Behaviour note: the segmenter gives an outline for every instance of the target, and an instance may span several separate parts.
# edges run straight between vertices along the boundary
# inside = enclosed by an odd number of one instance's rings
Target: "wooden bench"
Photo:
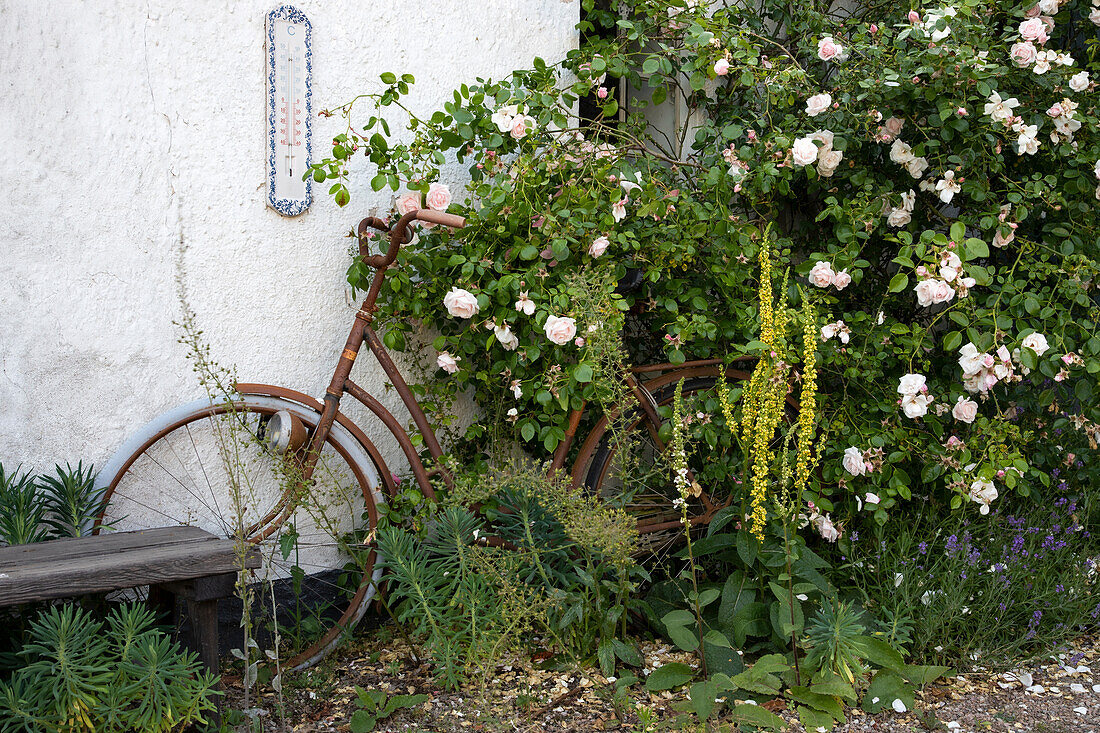
[[[97,536],[57,540],[0,548],[0,607],[144,586],[150,586],[149,603],[159,611],[175,606],[175,597],[185,600],[195,635],[201,662],[214,674],[219,672],[217,616],[217,601],[233,594],[237,572],[242,569],[234,541],[219,538],[197,527],[178,526],[137,531],[105,533]],[[258,568],[261,563],[256,548],[251,548],[244,564],[248,568]]]

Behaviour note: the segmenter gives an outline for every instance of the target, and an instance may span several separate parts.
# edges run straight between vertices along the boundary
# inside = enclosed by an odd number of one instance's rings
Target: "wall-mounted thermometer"
[[[310,206],[312,195],[312,181],[302,179],[311,161],[312,143],[312,103],[311,92],[312,74],[311,23],[301,11],[290,5],[284,5],[267,14],[267,67],[268,85],[267,116],[268,120],[267,151],[268,203],[283,216],[298,216]]]

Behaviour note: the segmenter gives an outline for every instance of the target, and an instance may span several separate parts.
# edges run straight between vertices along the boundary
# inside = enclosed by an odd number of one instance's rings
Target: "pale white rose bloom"
[[[792,160],[796,165],[803,166],[809,165],[813,163],[817,160],[819,149],[812,137],[807,136],[795,140],[791,150]]]
[[[529,316],[534,314],[536,307],[534,301],[529,298],[528,291],[521,291],[517,300],[514,305],[515,309],[516,310]]]
[[[887,220],[888,225],[894,227],[901,227],[905,226],[911,222],[911,212],[903,208],[890,208]]]
[[[846,449],[842,460],[842,465],[847,472],[854,476],[860,476],[866,473],[866,468],[863,456],[860,450],[853,446]]]
[[[827,341],[836,336],[838,328],[837,323],[829,323],[821,328],[821,337],[822,341]]]
[[[990,480],[978,479],[971,483],[969,491],[969,498],[980,505],[980,514],[985,515],[989,514],[991,502],[998,498],[998,491]]]
[[[827,110],[832,105],[832,98],[830,94],[826,93],[821,93],[808,98],[806,102],[806,111],[809,116],[815,116]]]
[[[544,324],[544,331],[548,339],[554,343],[560,345],[565,345],[572,341],[576,335],[576,322],[573,318],[550,315]]]
[[[1100,6],[1096,6],[1091,9],[1089,16],[1089,20],[1095,25],[1100,26]],[[1100,199],[1100,196],[1096,197]]]
[[[929,162],[926,157],[920,156],[922,157],[915,157],[907,162],[905,165],[907,171],[914,179],[918,179],[922,177],[929,167]]]
[[[969,424],[973,423],[977,416],[978,404],[972,400],[964,396],[960,396],[952,409],[952,415],[955,419]]]
[[[880,503],[880,498],[877,494],[873,493],[866,493],[865,500],[866,504],[871,505],[876,505]]]
[[[1013,111],[1015,107],[1019,106],[1019,102],[1016,98],[1002,99],[998,92],[994,91],[988,99],[988,103],[984,107],[984,113],[992,117],[994,121],[1004,122],[1014,115]]]
[[[509,324],[505,323],[494,328],[494,333],[497,339],[505,349],[509,351],[514,350],[518,347],[518,339],[511,330]]]
[[[891,161],[900,165],[905,165],[915,157],[912,152],[911,146],[899,139],[893,142],[890,151],[890,157]]]
[[[836,542],[841,535],[828,515],[816,515],[812,521],[815,527],[824,540],[830,542]]]
[[[1098,159],[1094,166],[1094,173],[1097,179],[1100,179],[1100,159]]]
[[[932,396],[919,394],[913,394],[902,396],[902,406],[904,414],[911,419],[915,419],[923,416],[927,413],[928,407],[933,400]]]
[[[1069,85],[1072,90],[1076,92],[1080,92],[1086,90],[1089,85],[1088,73],[1085,71],[1080,71],[1080,72],[1072,76],[1069,81]]]
[[[832,177],[839,165],[843,157],[843,152],[838,150],[821,151],[818,163],[817,169],[820,176],[825,178]]]
[[[1046,338],[1043,334],[1037,332],[1029,335],[1022,340],[1022,345],[1035,351],[1038,356],[1042,356],[1050,347]]]
[[[452,317],[470,318],[479,312],[479,306],[476,298],[473,294],[466,290],[458,287],[454,287],[445,295],[443,303]]]
[[[457,362],[462,358],[460,357],[456,357],[447,352],[441,352],[437,357],[437,366],[450,374],[456,373],[459,369]]]
[[[614,220],[617,223],[626,217],[626,210],[624,201],[620,200],[615,202],[612,206],[612,212]]]
[[[518,107],[515,105],[510,105],[499,108],[492,116],[491,120],[497,127],[500,132],[505,133],[509,132],[513,126],[513,119],[518,113]]]
[[[920,374],[908,373],[899,378],[899,385],[897,389],[898,393],[904,395],[916,395],[926,388],[926,377]]]
[[[955,179],[955,172],[952,170],[948,170],[944,173],[944,177],[936,183],[936,190],[941,201],[945,203],[950,203],[956,193],[961,192],[961,186]]]
[[[833,284],[837,290],[842,290],[853,281],[851,275],[845,269],[836,272],[833,279]]]
[[[1018,131],[1019,135],[1017,142],[1017,153],[1020,155],[1027,154],[1034,155],[1038,150],[1040,146],[1038,139],[1038,125],[1021,125]]]
[[[969,342],[960,349],[960,357],[958,362],[965,375],[975,374],[981,370],[985,365],[985,360],[988,355],[979,352],[973,342]]]

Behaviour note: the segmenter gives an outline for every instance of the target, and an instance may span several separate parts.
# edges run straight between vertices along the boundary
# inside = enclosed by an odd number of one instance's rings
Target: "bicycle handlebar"
[[[428,209],[420,209],[402,216],[391,229],[387,227],[384,221],[376,217],[366,217],[359,223],[358,231],[360,254],[365,263],[377,269],[383,269],[389,266],[395,261],[401,245],[412,240],[412,232],[408,225],[415,220],[457,228],[465,228],[466,222],[464,217]],[[390,232],[390,246],[384,255],[368,255],[367,235],[369,229]]]

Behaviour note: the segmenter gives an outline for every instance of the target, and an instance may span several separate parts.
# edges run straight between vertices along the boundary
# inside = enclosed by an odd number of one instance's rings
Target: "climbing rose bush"
[[[831,536],[858,514],[883,522],[915,493],[986,514],[1009,496],[1049,497],[1093,476],[1100,421],[1097,272],[1100,243],[1100,136],[1097,49],[1100,8],[1083,0],[894,5],[851,4],[833,14],[812,3],[761,2],[755,11],[681,0],[614,0],[605,12],[586,0],[581,48],[556,65],[541,60],[503,80],[464,85],[433,115],[409,115],[405,142],[394,143],[388,123],[401,115],[411,77],[382,76],[386,89],[340,109],[350,124],[312,174],[346,202],[345,179],[365,169],[352,158],[365,152],[374,189],[394,189],[399,213],[422,198],[438,209],[440,168],[451,154],[470,170],[466,201],[449,207],[470,219],[466,230],[421,229],[382,289],[387,345],[403,349],[410,329],[435,327],[436,380],[424,388],[446,396],[472,387],[487,416],[536,452],[553,450],[564,435],[569,409],[599,399],[608,373],[599,335],[622,332],[631,363],[758,355],[757,253],[771,246],[776,285],[795,307],[808,296],[821,318],[818,469],[810,495],[817,510],[832,513]],[[721,414],[693,422],[693,438],[703,450],[722,448]],[[348,270],[351,284],[365,289],[370,271],[358,260]]]

